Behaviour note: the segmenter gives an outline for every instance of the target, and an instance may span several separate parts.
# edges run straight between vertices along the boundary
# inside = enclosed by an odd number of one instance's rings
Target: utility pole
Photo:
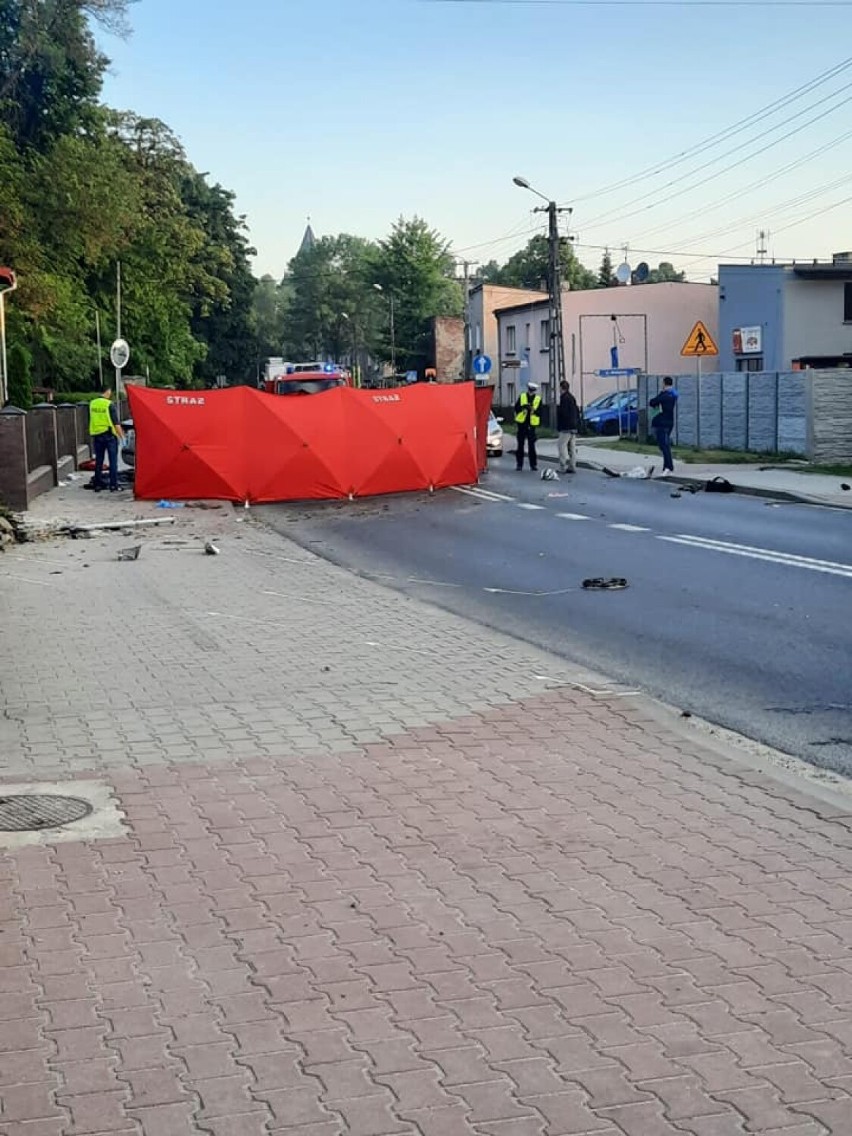
[[[117,262],[116,289],[116,339],[122,339],[121,319],[122,313],[121,282],[121,261]],[[121,368],[115,367],[115,392],[116,404],[119,409],[120,415],[121,395]]]
[[[759,264],[763,265],[765,263],[767,255],[766,240],[768,234],[766,230],[761,229],[758,233],[757,242],[757,247],[756,251]]]
[[[550,336],[549,367],[548,371],[552,410],[551,428],[555,429],[561,382],[566,379],[562,312],[562,292],[560,258],[560,237],[558,227],[558,216],[562,212],[572,213],[571,209],[560,208],[555,201],[550,201],[546,208],[538,207],[536,211],[547,212],[548,219],[549,267],[548,286],[549,296],[549,328]]]
[[[470,294],[470,268],[480,263],[475,261],[462,260],[456,263],[461,263],[463,272],[464,308],[464,381],[468,381],[471,376],[473,351],[471,329]]]

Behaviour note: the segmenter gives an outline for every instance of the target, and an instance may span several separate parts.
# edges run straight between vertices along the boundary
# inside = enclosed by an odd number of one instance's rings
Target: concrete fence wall
[[[90,455],[87,404],[50,404],[44,403],[27,412],[11,406],[0,411],[0,502],[17,511],[25,511],[35,497],[53,487]]]
[[[679,445],[768,453],[778,452],[791,453],[823,463],[852,461],[852,370],[781,372],[732,372],[676,376],[674,381],[679,394],[674,440]],[[640,376],[638,382],[640,418],[640,432],[644,432],[643,422],[649,426],[655,412],[647,403],[662,386],[661,376]]]

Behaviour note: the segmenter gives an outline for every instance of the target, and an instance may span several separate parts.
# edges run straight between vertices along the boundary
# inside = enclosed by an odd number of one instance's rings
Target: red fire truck
[[[283,395],[294,395],[315,394],[342,386],[353,386],[352,378],[349,371],[334,364],[314,363],[290,363],[277,359],[272,359],[267,362],[260,389],[272,394]]]

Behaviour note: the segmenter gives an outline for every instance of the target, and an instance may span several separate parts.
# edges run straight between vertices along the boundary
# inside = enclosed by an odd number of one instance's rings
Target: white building
[[[681,350],[696,322],[700,320],[718,343],[718,286],[680,281],[567,292],[563,293],[563,328],[566,376],[578,401],[584,406],[599,395],[617,388],[617,380],[598,376],[596,372],[613,368],[612,347],[617,347],[619,368],[636,368],[651,374],[693,373],[695,361],[681,357]],[[546,403],[552,401],[548,383],[550,338],[548,299],[538,298],[497,309],[499,354],[494,359],[495,405],[510,406],[531,379],[537,383]],[[712,369],[712,359],[708,359],[703,368]]]

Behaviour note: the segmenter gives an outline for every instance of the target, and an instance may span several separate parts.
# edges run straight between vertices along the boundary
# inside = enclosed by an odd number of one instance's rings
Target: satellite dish
[[[627,284],[631,278],[632,271],[630,266],[627,262],[620,264],[616,272],[616,278],[620,284]]]
[[[637,283],[644,283],[648,278],[650,274],[650,270],[649,265],[645,262],[641,262],[637,267],[635,271],[635,279]]]

